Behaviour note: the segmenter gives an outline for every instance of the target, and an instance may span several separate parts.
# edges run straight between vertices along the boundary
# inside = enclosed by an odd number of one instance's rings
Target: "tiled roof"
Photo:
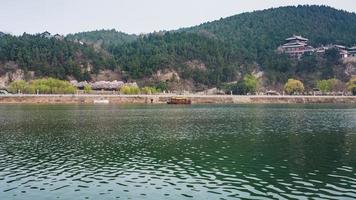
[[[308,39],[306,38],[301,37],[303,36],[299,36],[293,35],[295,36],[285,39],[288,41],[293,40],[297,40],[308,41]]]

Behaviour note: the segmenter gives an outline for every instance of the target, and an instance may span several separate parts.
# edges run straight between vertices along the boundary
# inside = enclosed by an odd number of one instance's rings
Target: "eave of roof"
[[[288,41],[293,40],[297,40],[308,41],[308,39],[306,38],[301,37],[303,36],[295,36],[285,39]]]

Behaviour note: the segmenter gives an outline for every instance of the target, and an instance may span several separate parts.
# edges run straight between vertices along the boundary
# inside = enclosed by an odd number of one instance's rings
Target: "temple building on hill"
[[[331,48],[336,48],[338,50],[341,57],[342,58],[346,58],[350,55],[349,54],[347,47],[346,47],[342,45],[332,45]]]
[[[39,35],[44,38],[50,39],[52,36],[50,35],[52,34],[47,31],[44,32]]]
[[[356,46],[349,48],[348,51],[348,57],[356,57]]]
[[[311,46],[308,45],[308,39],[301,36],[297,36],[295,35],[291,37],[286,39],[286,43],[279,47],[278,50],[279,52],[287,54],[291,57],[296,59],[300,59],[305,53],[311,53],[315,51],[315,49]]]
[[[53,36],[55,39],[63,41],[61,40],[64,40],[64,36],[62,35],[57,34]]]

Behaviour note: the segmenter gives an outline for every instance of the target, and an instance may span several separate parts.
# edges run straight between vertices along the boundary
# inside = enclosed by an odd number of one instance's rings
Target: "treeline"
[[[27,94],[74,94],[77,90],[77,88],[73,86],[70,82],[52,78],[45,78],[41,79],[36,79],[29,82],[23,81],[25,80],[20,80],[12,82],[9,87],[9,91],[14,94],[18,93]]]
[[[356,42],[356,14],[338,10],[323,6],[299,6],[297,7],[285,7],[242,14],[194,27],[177,31],[157,34],[151,34],[140,38],[128,44],[110,46],[109,51],[114,55],[121,66],[135,78],[140,78],[151,75],[160,69],[173,68],[177,70],[184,79],[192,79],[196,82],[208,85],[218,85],[222,82],[233,81],[257,68],[264,71],[268,79],[268,84],[274,85],[285,82],[290,77],[302,77],[308,86],[314,84],[316,79],[325,79],[335,77],[342,79],[347,77],[342,77],[333,69],[340,64],[338,54],[333,50],[321,55],[307,55],[301,61],[291,60],[288,56],[275,53],[277,47],[283,43],[284,39],[294,34],[300,34],[309,38],[312,45],[343,44],[351,47]],[[207,70],[201,70],[187,66],[186,62],[192,60],[199,60],[207,66]]]
[[[301,94],[312,94],[325,95],[332,94],[343,95],[349,92],[353,95],[356,95],[356,78],[352,78],[346,83],[339,80],[335,78],[321,80],[317,80],[313,88],[306,89],[303,82],[297,79],[289,78],[285,83],[281,91],[282,91],[286,94],[290,95]],[[256,94],[261,92],[268,95],[280,95],[280,93],[272,90],[268,91],[260,91],[260,82],[254,75],[248,74],[241,79],[241,80],[236,83],[224,84],[219,88],[227,94],[245,95],[249,94],[250,95]]]
[[[202,34],[207,35],[232,44],[236,48],[241,49],[245,52],[247,57],[251,58],[257,62],[269,55],[288,37],[294,34],[302,35],[310,40],[310,44],[316,46],[332,44],[339,44],[349,46],[355,45],[356,39],[356,14],[340,10],[325,6],[288,6],[241,14],[207,23],[192,28],[182,29],[185,31],[189,31]]]
[[[245,57],[243,51],[235,48],[229,43],[210,38],[193,33],[180,32],[174,33],[168,32],[162,35],[150,35],[141,38],[134,42],[124,45],[112,46],[108,49],[115,57],[120,66],[134,78],[137,79],[150,76],[159,70],[172,68],[179,72],[180,76],[184,79],[191,79],[198,83],[208,85],[220,85],[221,83],[234,81],[245,74],[251,73],[254,69],[258,67],[255,61]],[[315,80],[327,79],[335,77],[347,82],[348,77],[342,72],[344,68],[341,62],[339,52],[335,49],[331,49],[322,54],[312,54],[304,55],[301,60],[293,60],[287,55],[279,54],[274,51],[268,52],[259,60],[259,70],[263,70],[267,79],[266,83],[271,86],[286,82],[291,77],[297,77],[305,81],[306,87],[311,87],[315,84]],[[205,70],[188,64],[187,61],[198,60],[207,66]]]
[[[103,69],[118,69],[122,71],[123,77],[130,79],[141,79],[145,80],[151,77],[159,70],[169,69],[177,71],[181,79],[192,80],[196,85],[217,86],[226,83],[241,80],[245,75],[257,70],[263,71],[266,78],[266,86],[283,85],[290,78],[296,78],[302,80],[307,87],[314,87],[316,80],[337,78],[345,82],[350,78],[341,73],[343,66],[340,62],[339,55],[335,50],[328,51],[324,54],[306,55],[300,60],[291,60],[288,56],[275,53],[276,48],[283,43],[284,39],[294,34],[299,34],[310,39],[312,45],[342,44],[348,46],[355,46],[356,36],[356,14],[338,10],[323,6],[299,6],[297,7],[284,7],[242,14],[193,27],[176,31],[155,33],[138,36],[125,34],[114,30],[104,30],[74,34],[60,40],[53,38],[48,39],[39,35],[31,35],[25,34],[21,36],[0,35],[0,72],[11,70],[2,68],[5,62],[13,61],[17,63],[20,68],[26,71],[34,71],[37,77],[47,76],[65,79],[72,76],[79,80],[90,80],[90,74],[96,73]],[[79,41],[85,41],[84,45],[80,45]],[[103,49],[97,48],[97,43]]]
[[[337,78],[343,81],[347,81],[350,77],[347,77],[345,73],[344,74],[345,68],[341,60],[341,57],[337,49],[330,49],[325,52],[326,53],[320,54],[315,53],[311,54],[306,54],[299,60],[294,60],[289,58],[288,55],[282,55],[274,53],[269,57],[267,57],[260,62],[263,64],[266,75],[267,81],[267,85],[275,85],[279,83],[283,83],[291,77],[296,77],[304,81],[307,87],[314,87],[316,80],[328,79],[333,78]]]
[[[172,68],[179,72],[183,79],[192,79],[197,82],[208,85],[215,85],[223,82],[227,82],[235,80],[237,71],[245,70],[240,65],[248,64],[244,58],[242,53],[234,50],[229,44],[193,33],[177,32],[168,32],[164,34],[152,34],[139,38],[134,42],[123,45],[114,45],[109,48],[109,52],[114,55],[118,63],[125,71],[129,72],[132,77],[137,79],[149,76],[161,69]],[[195,60],[206,65],[204,69],[198,67],[187,62]]]
[[[8,90],[10,92],[13,94],[74,94],[77,92],[78,88],[73,85],[68,81],[51,78],[43,78],[41,79],[36,79],[29,81],[20,80],[14,81],[9,85]],[[135,94],[145,94],[150,95],[160,93],[163,91],[159,88],[146,86],[141,88],[136,85],[124,85],[121,87],[117,88],[120,94],[132,95]],[[88,84],[86,84],[83,89],[85,93],[91,93],[92,87]]]
[[[39,34],[35,35],[24,34],[20,36],[3,35],[0,39],[0,65],[13,60],[19,67],[25,71],[34,71],[36,76],[39,77],[47,76],[65,79],[69,76],[72,76],[79,80],[90,80],[90,73],[95,73],[102,69],[115,69],[117,66],[116,62],[112,57],[99,52],[94,51],[94,49],[86,45],[82,45],[66,40],[61,40],[53,38],[46,38]],[[87,67],[92,67],[92,72],[87,71]],[[3,69],[4,72],[12,69]]]
[[[138,36],[136,35],[131,35],[121,32],[114,30],[116,29],[113,29],[109,30],[98,30],[94,31],[84,32],[74,34],[70,34],[65,38],[72,41],[81,41],[85,43],[92,44],[96,44],[106,48],[111,45],[119,45],[135,41],[136,40]]]

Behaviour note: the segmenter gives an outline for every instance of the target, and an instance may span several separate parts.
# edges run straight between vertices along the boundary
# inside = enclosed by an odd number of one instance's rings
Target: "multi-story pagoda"
[[[295,35],[291,37],[286,39],[286,43],[281,46],[278,48],[280,52],[288,54],[291,57],[296,59],[300,59],[302,55],[303,55],[306,53],[312,53],[314,50],[314,48],[308,45],[308,39],[301,37],[303,36],[297,36]]]

